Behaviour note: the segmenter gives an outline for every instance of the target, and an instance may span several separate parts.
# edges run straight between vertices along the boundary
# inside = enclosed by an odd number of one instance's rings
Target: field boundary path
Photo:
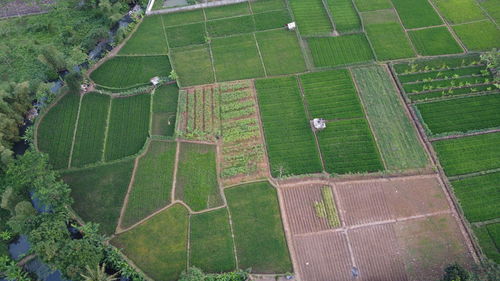
[[[146,15],[150,15],[165,14],[178,12],[183,11],[187,11],[205,8],[215,7],[228,5],[233,4],[241,3],[244,2],[248,2],[248,0],[216,0],[216,1],[204,3],[201,3],[193,5],[173,8],[169,8],[158,10],[151,11],[148,4],[148,8],[146,12]],[[160,0],[151,0],[151,9],[154,4],[155,1],[162,1]]]

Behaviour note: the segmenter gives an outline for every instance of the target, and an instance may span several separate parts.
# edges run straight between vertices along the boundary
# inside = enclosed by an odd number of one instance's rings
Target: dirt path
[[[77,117],[75,121],[75,125],[73,134],[72,141],[69,158],[68,161],[68,169],[71,168],[72,156],[73,156],[75,141],[79,123],[80,114],[81,110],[81,106],[83,98],[83,96],[81,93],[80,96],[78,108],[77,113]]]
[[[460,138],[465,137],[481,135],[485,134],[494,133],[500,132],[500,128],[496,129],[492,129],[478,132],[473,132],[461,134],[457,134],[446,136],[441,137],[429,138],[430,143],[431,142],[444,140]]]

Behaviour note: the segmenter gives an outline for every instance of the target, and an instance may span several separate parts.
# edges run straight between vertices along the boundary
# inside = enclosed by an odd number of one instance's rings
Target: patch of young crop
[[[445,57],[430,59],[425,59],[413,61],[406,63],[402,63],[394,65],[394,69],[398,75],[414,74],[420,72],[428,72],[442,70],[447,70],[456,68],[460,68],[469,66],[480,65],[480,58],[478,54],[470,54],[472,55],[460,56],[455,56]]]
[[[322,200],[318,202],[318,201],[314,202],[315,211],[317,216],[322,218],[326,218],[330,227],[335,228],[340,226],[340,221],[333,197],[333,192],[331,186],[324,186],[321,190]]]
[[[272,11],[263,13],[255,14],[253,15],[255,22],[255,27],[257,31],[261,31],[271,29],[282,28],[288,23],[292,21],[290,15],[287,10],[280,10],[278,11]]]
[[[495,87],[495,86],[491,84],[482,85],[466,87],[454,89],[450,88],[449,89],[433,91],[421,94],[420,93],[416,94],[409,94],[408,97],[412,102],[424,101],[429,100],[441,98],[445,98],[453,96],[467,95],[476,94],[480,94],[485,92],[500,93],[500,90]]]
[[[227,103],[234,102],[251,97],[252,95],[252,93],[248,90],[237,90],[235,91],[223,93],[221,96],[221,99],[223,103]]]
[[[221,18],[231,17],[250,14],[250,9],[249,4],[248,2],[245,2],[241,3],[210,8],[205,9],[206,18],[209,20]]]
[[[250,33],[255,31],[255,23],[252,15],[242,16],[238,17],[222,19],[210,21],[207,22],[207,30],[208,34],[212,37],[220,37],[237,34],[246,33]]]
[[[320,34],[328,34],[332,32],[333,28],[330,21],[326,10],[321,0],[290,0],[289,2],[301,35],[304,36],[308,36]]]
[[[500,31],[492,21],[488,20],[479,22],[475,22],[461,25],[452,26],[454,30],[460,39],[464,44],[468,50],[481,51],[487,51],[500,46]]]
[[[165,27],[181,25],[193,23],[197,22],[201,22],[205,21],[204,15],[202,9],[198,9],[194,10],[188,11],[183,12],[171,13],[161,15],[163,24]]]
[[[327,3],[333,18],[335,25],[335,29],[341,33],[353,32],[361,30],[361,22],[356,10],[355,9],[352,0],[326,0]]]
[[[167,43],[165,39],[163,27],[160,16],[149,16],[144,18],[140,25],[131,37],[119,51],[119,55],[166,55],[168,51]]]
[[[157,88],[153,96],[153,124],[152,133],[153,135],[172,136],[174,135],[176,120],[177,105],[178,99],[179,93],[178,95],[179,90],[176,85],[165,85]]]
[[[486,15],[482,12],[479,6],[476,1],[472,0],[430,0],[435,3],[441,14],[451,23],[456,24],[469,22],[484,19],[486,19]]]
[[[286,9],[286,6],[285,1],[281,0],[261,0],[257,1],[249,1],[252,10],[254,14],[256,13],[260,13],[264,12],[277,10]]]
[[[488,84],[493,80],[489,77],[473,76],[467,76],[463,77],[454,77],[447,79],[439,80],[435,80],[427,82],[421,82],[405,84],[403,86],[404,91],[407,93],[415,93],[441,89],[455,88],[468,87],[473,85]]]
[[[489,76],[489,73],[484,65],[475,65],[461,68],[438,70],[420,73],[416,73],[404,75],[399,75],[398,78],[401,83],[418,82],[427,82],[438,79],[448,79],[450,78],[470,75],[474,75],[478,76],[481,75],[485,75]]]
[[[392,5],[390,0],[354,0],[354,4],[355,3],[357,8],[360,12],[373,11],[388,9],[392,9]]]
[[[205,28],[205,23],[195,23],[193,24],[185,25],[165,28],[167,39],[171,48],[176,47],[181,47],[191,45],[204,44],[206,35]]]
[[[430,3],[426,0],[392,0],[395,7],[403,24],[407,28],[418,28],[422,27],[439,25],[443,24],[443,23],[439,16]]]
[[[387,22],[383,23],[366,24],[365,29],[368,37],[372,45],[378,60],[387,60],[414,57],[415,55],[410,42],[399,22]]]
[[[211,83],[215,81],[212,63],[209,50],[208,45],[195,45],[187,47],[172,49],[171,54],[172,63],[175,67],[175,71],[179,77],[178,81],[183,87],[188,86],[206,84]]]
[[[460,46],[455,40],[451,34],[446,27],[435,27],[426,29],[407,31],[417,51],[421,55],[428,56],[448,54],[455,54],[463,52],[462,48]]]
[[[317,67],[327,67],[365,62],[373,60],[373,54],[365,35],[363,34],[353,34],[351,35],[347,35],[336,37],[322,37],[308,38],[307,41],[312,54],[314,65]]]
[[[473,227],[474,232],[478,240],[481,247],[482,252],[490,259],[496,262],[496,263],[500,263],[500,252],[496,245],[500,244],[500,223],[491,223],[493,224],[488,224],[478,227]]]

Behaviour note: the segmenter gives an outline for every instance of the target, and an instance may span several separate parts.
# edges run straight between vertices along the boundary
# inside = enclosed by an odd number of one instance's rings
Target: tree
[[[92,268],[88,266],[86,268],[87,273],[81,275],[84,281],[113,281],[117,280],[116,275],[116,273],[112,275],[109,275],[105,273],[105,264],[99,265],[95,268]]]
[[[25,233],[28,229],[27,225],[28,225],[31,219],[33,219],[36,214],[36,210],[33,208],[32,204],[28,201],[21,201],[15,206],[15,210],[13,215],[7,223],[12,230],[16,233]]]
[[[23,200],[22,196],[16,191],[11,187],[7,187],[1,196],[1,200],[0,207],[9,211],[10,211],[11,215],[15,215],[15,209],[17,204]]]
[[[67,70],[67,64],[65,60],[64,54],[58,50],[55,46],[51,45],[47,45],[47,46],[42,47],[40,54],[38,57],[39,60],[46,65],[52,70],[56,72],[60,72],[66,70]]]
[[[80,72],[73,71],[71,72],[65,76],[65,83],[68,88],[69,93],[72,94],[79,94],[82,81],[83,78]]]

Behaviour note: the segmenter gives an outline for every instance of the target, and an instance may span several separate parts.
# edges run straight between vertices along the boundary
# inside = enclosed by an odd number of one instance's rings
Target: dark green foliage
[[[205,274],[199,269],[195,267],[191,267],[187,269],[189,270],[183,272],[180,277],[178,281],[244,281],[248,279],[248,272],[240,270],[232,272],[221,273],[215,274]]]
[[[458,264],[454,264],[445,268],[445,273],[442,279],[442,281],[464,281],[471,280],[471,275],[468,271]]]

